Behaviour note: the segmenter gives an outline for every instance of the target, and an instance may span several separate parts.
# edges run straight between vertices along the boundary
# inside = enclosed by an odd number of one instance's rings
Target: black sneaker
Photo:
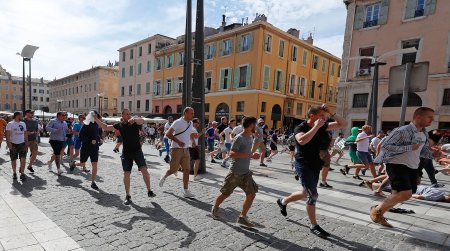
[[[263,163],[261,163],[260,166],[263,167],[267,167],[267,165]]]
[[[299,177],[300,176],[296,175],[294,176],[295,180],[299,181]]]
[[[354,176],[353,177],[353,178],[359,180],[363,180],[360,176],[356,175]]]
[[[70,166],[70,171],[73,172],[76,166],[76,164],[74,160],[73,162],[71,162],[69,166]]]
[[[329,171],[333,171],[336,170],[330,167],[329,170]]]
[[[30,166],[27,168],[30,172],[30,173],[34,173],[34,169]]]
[[[317,225],[312,228],[310,228],[310,231],[315,235],[322,238],[326,238],[330,236],[331,236],[331,234],[322,229],[319,225]]]
[[[164,159],[165,162],[168,163],[170,162],[170,158],[167,154],[166,157]]]
[[[324,183],[322,183],[322,182],[318,185],[323,188],[327,188],[332,189],[333,187],[326,182]]]
[[[280,207],[280,211],[282,215],[286,217],[287,215],[286,205],[284,205],[282,204],[282,200],[280,197],[277,201],[278,206]]]
[[[350,169],[351,168],[347,165],[345,165],[345,170],[346,174],[348,174]]]
[[[13,173],[13,180],[17,180],[17,173]]]
[[[340,171],[345,177],[347,173],[344,169],[340,169]]]
[[[213,159],[212,158],[211,163],[218,163]]]
[[[23,173],[21,174],[20,175],[20,180],[24,181],[25,180],[27,179],[26,175]]]
[[[99,189],[95,182],[92,182],[91,187],[92,188],[96,190],[98,190]]]
[[[132,204],[131,197],[132,196],[127,195],[125,201],[123,203],[124,205],[128,205]]]
[[[149,190],[151,191],[148,191],[148,197],[156,197],[156,195],[153,191]]]

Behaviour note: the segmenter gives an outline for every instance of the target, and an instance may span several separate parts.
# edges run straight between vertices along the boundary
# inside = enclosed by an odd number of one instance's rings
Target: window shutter
[[[219,43],[219,56],[223,56],[223,43],[225,42],[222,41],[217,42]]]
[[[251,51],[252,47],[253,37],[253,32],[250,32],[248,36],[249,51]]]
[[[216,57],[215,56],[216,48],[216,43],[214,43],[210,46],[212,46],[212,58]]]
[[[270,71],[270,67],[266,66],[264,68],[264,78],[263,87],[264,89],[268,89],[268,84],[266,85],[265,83],[269,83],[269,77]]]
[[[177,81],[176,83],[174,78],[170,79],[172,80],[172,88],[171,93],[173,94],[177,93],[178,90],[177,85]]]
[[[380,15],[379,17],[378,24],[381,25],[385,24],[387,23],[389,8],[390,0],[383,0],[381,3]]]
[[[285,93],[284,82],[285,84],[284,78],[284,74],[282,70],[281,73],[281,81],[280,86],[282,94],[283,93]]]
[[[178,54],[177,52],[175,58],[176,62],[173,63],[177,65],[178,65],[180,56],[179,52]]]
[[[220,78],[220,90],[224,89],[224,77],[225,69],[221,69]]]
[[[430,15],[435,13],[436,7],[436,0],[426,0],[424,14],[426,15]]]
[[[208,51],[209,46],[213,46],[211,45],[205,45],[204,48],[204,58],[207,59]]]
[[[242,50],[242,40],[243,40],[241,35],[237,36],[236,52],[241,52]]]
[[[239,87],[240,71],[239,73],[240,67],[236,67],[235,69],[234,80],[234,87],[235,89]]]
[[[407,0],[405,14],[405,19],[410,19],[415,17],[415,12],[417,5],[417,0]]]
[[[231,37],[230,42],[230,54],[234,53],[233,52],[233,47],[234,49],[233,44],[233,40]]]
[[[363,27],[365,16],[365,6],[361,5],[359,5],[356,7],[356,11],[354,23],[354,28],[355,30],[362,29]]]
[[[248,64],[247,66],[247,70],[246,83],[246,87],[252,86],[251,85],[251,64]]]
[[[274,70],[274,89],[273,87],[274,91],[280,91],[276,89],[277,83],[278,85],[277,76],[277,70]]]

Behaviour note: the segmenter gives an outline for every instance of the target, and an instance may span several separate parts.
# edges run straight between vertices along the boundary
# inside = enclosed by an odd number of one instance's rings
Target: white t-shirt
[[[361,141],[356,143],[357,145],[357,151],[364,152],[368,152],[370,142],[370,138],[367,138]],[[368,136],[365,132],[362,132],[357,135],[357,139],[359,139],[364,138]]]
[[[164,126],[164,137],[167,138],[165,135],[165,134],[169,129],[173,123],[174,122],[171,123],[167,122]]]
[[[149,127],[148,130],[148,134],[150,135],[154,135],[155,133],[155,128],[153,127]]]
[[[225,140],[225,143],[232,143],[232,140],[231,135],[233,131],[233,129],[229,127],[228,127],[224,129],[223,132]]]
[[[192,133],[192,123],[190,120],[189,122],[185,120],[182,116],[181,118],[174,121],[170,127],[174,129],[173,135],[179,140],[185,144],[184,147],[179,146],[175,141],[172,141],[171,146],[173,148],[188,148],[191,146],[191,142],[190,137]],[[176,136],[174,135],[179,134]],[[190,128],[187,127],[189,126]]]
[[[236,136],[244,131],[244,129],[242,125],[238,125],[240,126],[237,126],[233,129],[232,134],[234,134]]]
[[[21,144],[25,142],[25,138],[26,126],[24,122],[20,121],[21,122],[12,121],[7,124],[6,131],[10,131],[10,142],[13,144]]]
[[[412,169],[418,169],[418,168],[420,161],[420,155],[421,151],[425,144],[426,138],[426,136],[424,132],[415,132],[415,137],[413,141],[413,144],[419,144],[419,148],[417,150],[413,151],[405,152],[405,153],[394,156],[389,162],[389,163],[396,164],[400,164],[405,165]]]
[[[197,134],[198,132],[198,130],[194,127],[192,127],[192,131],[191,134]],[[194,136],[194,141],[196,146],[198,146],[198,138],[195,138]]]
[[[381,141],[382,140],[378,137],[376,137],[372,139],[371,142],[372,147],[376,150],[376,149],[378,145]]]

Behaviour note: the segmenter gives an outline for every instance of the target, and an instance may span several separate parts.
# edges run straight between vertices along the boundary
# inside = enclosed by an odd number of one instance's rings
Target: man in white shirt
[[[242,122],[240,122],[238,126],[235,126],[232,132],[231,137],[234,142],[234,138],[239,134],[243,132],[244,130],[242,123]],[[242,120],[240,121],[243,121],[244,118],[242,118]]]
[[[19,157],[20,161],[20,167],[19,171],[21,181],[26,180],[26,176],[24,172],[28,145],[28,134],[25,123],[22,120],[22,112],[15,112],[13,115],[13,120],[7,124],[6,129],[6,137],[7,145],[9,149],[13,173],[13,180],[17,180],[16,165],[16,161]]]
[[[230,158],[229,155],[231,149],[232,141],[233,143],[232,133],[236,125],[236,122],[233,118],[228,125],[228,127],[223,130],[221,134],[221,136],[223,136],[225,140],[226,156],[223,160],[221,166],[226,168],[226,163],[229,158]]]
[[[357,155],[361,163],[365,165],[365,169],[369,169],[370,167],[370,171],[375,179],[377,177],[375,169],[373,160],[371,155],[369,152],[370,138],[374,137],[371,133],[371,126],[365,124],[362,128],[362,132],[358,134],[356,139],[355,141],[357,145]],[[354,178],[362,180],[363,179],[359,177],[359,174],[358,169],[355,173],[355,174]]]
[[[378,133],[376,137],[371,140],[369,148],[374,158],[377,156],[377,152],[378,146],[383,138],[385,137],[384,131],[380,130]],[[379,175],[383,172],[384,168],[383,162],[382,164],[381,162],[378,171],[378,175]]]
[[[178,172],[179,167],[181,166],[183,171],[183,179],[184,197],[189,198],[195,197],[195,195],[190,192],[188,188],[189,179],[190,163],[190,156],[189,149],[191,145],[192,124],[192,120],[194,116],[194,110],[190,107],[186,107],[183,113],[183,117],[174,121],[170,128],[166,133],[167,137],[172,140],[171,146],[170,157],[170,168],[161,177],[159,184],[162,188],[167,177]]]

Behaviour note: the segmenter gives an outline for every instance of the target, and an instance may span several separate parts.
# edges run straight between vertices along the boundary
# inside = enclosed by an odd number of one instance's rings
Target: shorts
[[[357,151],[357,155],[360,161],[361,162],[365,165],[367,165],[373,163],[372,155],[368,152],[365,152]]]
[[[180,166],[182,167],[182,170],[189,170],[190,168],[190,156],[189,149],[187,148],[171,148],[170,151],[170,170],[173,172],[177,172]]]
[[[258,192],[258,186],[253,179],[252,176],[253,173],[250,171],[249,173],[242,175],[236,175],[231,172],[228,173],[220,190],[221,193],[228,196],[232,194],[236,187],[240,187],[245,193],[246,195],[250,194],[254,194]]]
[[[121,159],[123,170],[125,172],[131,172],[133,164],[133,160],[135,162],[138,167],[139,171],[142,168],[147,168],[146,161],[143,154],[142,150],[136,152],[124,155],[125,154],[122,154]]]
[[[323,167],[328,168],[330,168],[331,162],[331,156],[328,150],[320,150],[320,157],[323,162],[324,162]]]
[[[271,143],[270,145],[270,149],[273,151],[277,151],[278,150],[277,145]]]
[[[290,151],[294,152],[295,150],[295,146],[290,146],[288,147],[289,151]]]
[[[337,154],[342,155],[344,154],[343,150],[335,148],[333,148],[332,151],[331,155],[333,156]]]
[[[117,143],[122,143],[123,141],[123,140],[122,136],[117,136]]]
[[[74,146],[75,150],[79,150],[81,148],[82,144],[81,140],[78,138],[79,139],[75,139],[74,142]]]
[[[311,190],[316,190],[317,192],[317,187],[319,179],[321,168],[316,167],[312,166],[309,166],[303,163],[301,163],[297,160],[295,160],[294,165],[295,170],[298,176],[299,176],[299,180],[302,186],[306,189]]]
[[[230,151],[231,149],[232,143],[226,143],[224,144],[226,151]]]
[[[28,141],[28,146],[31,152],[32,151],[38,151],[38,142],[35,140],[31,141]]]
[[[189,148],[190,158],[193,160],[200,160],[200,150],[198,146],[194,147]]]
[[[67,145],[67,146],[71,146],[74,145],[74,142],[72,138],[67,138],[65,142]]]
[[[26,158],[27,152],[27,148],[25,144],[26,143],[21,143],[23,144],[12,144],[11,143],[12,147],[10,150],[10,157],[11,161],[15,161],[16,160],[19,158],[21,159]]]
[[[57,156],[59,156],[61,153],[62,148],[63,150],[64,145],[64,141],[50,140],[49,142],[53,150],[53,154]]]
[[[357,164],[361,162],[360,161],[358,157],[356,152],[352,151],[351,152],[350,150],[349,155],[353,164]]]
[[[417,185],[419,177],[417,169],[411,169],[405,165],[399,164],[390,164],[386,163],[386,171],[389,177],[392,189],[398,192],[412,190],[412,193],[415,193],[417,189]]]
[[[80,153],[80,162],[82,163],[86,163],[89,158],[92,164],[93,163],[99,162],[98,161],[99,155],[99,150],[94,148],[84,147],[82,147]]]
[[[213,152],[215,150],[214,145],[215,141],[214,143],[214,140],[209,140],[207,141],[208,143],[208,152]]]
[[[265,146],[264,142],[260,142],[258,143],[254,143],[252,147],[251,152],[256,152],[254,151],[259,150],[261,152],[265,151],[266,149],[266,144]]]

